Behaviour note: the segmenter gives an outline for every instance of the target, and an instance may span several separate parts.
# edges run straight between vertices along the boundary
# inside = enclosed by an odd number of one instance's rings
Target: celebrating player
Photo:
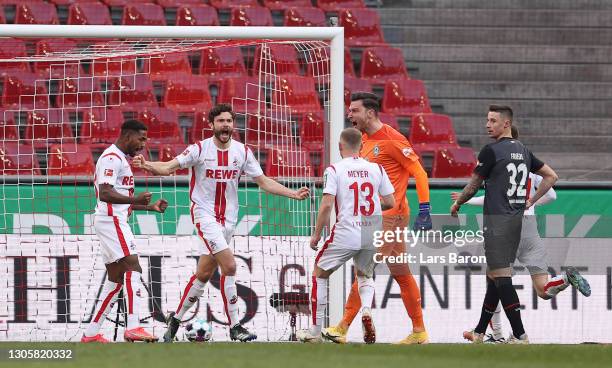
[[[139,121],[130,120],[123,123],[119,139],[104,151],[97,163],[94,180],[97,200],[94,219],[94,229],[100,241],[101,249],[108,276],[101,293],[102,298],[96,309],[97,310],[80,342],[108,342],[99,331],[107,314],[117,299],[120,289],[124,288],[127,316],[127,327],[124,335],[125,341],[144,341],[151,342],[159,340],[139,326],[140,322],[139,315],[142,299],[146,299],[147,294],[141,282],[142,271],[135,248],[134,236],[127,222],[132,210],[145,210],[163,213],[167,207],[167,202],[161,199],[153,204],[149,204],[152,196],[150,192],[143,192],[134,197],[134,177],[127,156],[133,156],[144,148],[147,140],[147,127]]]
[[[337,218],[330,234],[316,257],[312,279],[311,308],[313,323],[310,329],[298,331],[298,338],[304,342],[322,342],[321,329],[327,303],[327,288],[329,276],[352,257],[356,268],[358,288],[363,307],[361,308],[364,339],[365,343],[374,343],[376,338],[370,307],[372,303],[374,292],[373,270],[375,265],[374,258],[376,251],[373,245],[373,232],[381,228],[382,209],[391,209],[394,205],[394,189],[382,166],[366,161],[358,156],[362,145],[362,134],[356,128],[347,128],[342,131],[340,138],[340,151],[342,160],[326,169],[324,176],[324,190],[315,227],[309,244],[313,250],[317,250],[323,228],[329,221],[332,207],[336,206]]]
[[[520,302],[512,281],[512,264],[515,260],[520,240],[524,210],[540,199],[556,182],[557,176],[553,170],[538,159],[519,141],[512,138],[511,129],[513,112],[509,106],[490,105],[486,125],[489,136],[496,140],[482,149],[478,157],[478,163],[468,184],[450,209],[451,215],[456,217],[461,205],[468,201],[485,181],[484,222],[485,255],[487,262],[487,285],[480,320],[473,333],[473,343],[482,343],[486,328],[500,300],[512,327],[512,333],[507,342],[514,344],[528,344],[528,338],[523,326],[520,313]],[[528,199],[526,186],[529,172],[537,173],[543,178],[535,194]]]
[[[231,139],[234,127],[235,114],[229,104],[219,104],[209,111],[209,120],[214,136],[190,146],[180,155],[168,162],[148,162],[141,156],[134,158],[134,165],[158,175],[169,175],[180,168],[192,168],[190,184],[191,216],[201,242],[201,255],[198,261],[196,273],[188,282],[176,311],[168,316],[168,329],[164,336],[164,342],[172,342],[185,313],[203,293],[205,285],[219,265],[221,269],[221,290],[224,307],[230,329],[231,340],[248,341],[256,339],[256,335],[250,332],[239,323],[236,282],[236,264],[233,252],[228,245],[232,237],[238,216],[238,189],[239,179],[243,173],[249,175],[261,189],[267,192],[302,201],[309,196],[309,189],[304,187],[294,191],[265,176],[253,154],[245,145]]]
[[[589,296],[591,292],[588,282],[579,273],[575,268],[571,267],[566,270],[565,274],[549,279],[546,251],[537,230],[537,223],[535,215],[535,206],[543,205],[557,199],[556,193],[552,187],[534,205],[525,210],[523,220],[520,243],[518,247],[517,258],[522,264],[526,266],[531,275],[533,286],[538,296],[545,300],[550,299],[571,285],[579,290],[584,296]],[[492,333],[485,342],[496,343],[504,342],[501,319],[501,303],[499,303],[491,319],[490,325]],[[542,180],[541,176],[530,173],[527,182],[527,199],[533,197]],[[484,196],[472,197],[466,204],[484,206]],[[511,125],[512,138],[518,139],[519,135],[517,126]],[[473,331],[465,331],[463,334],[464,338],[471,341],[473,337]],[[454,191],[451,195],[452,200],[458,199],[460,194]]]
[[[407,187],[410,176],[415,177],[419,206],[419,214],[414,224],[414,230],[428,230],[432,228],[430,213],[428,176],[418,161],[418,157],[405,137],[388,125],[381,122],[378,116],[380,109],[380,101],[374,93],[359,92],[352,95],[348,116],[354,127],[363,132],[363,147],[360,155],[367,160],[381,165],[388,174],[395,190],[395,207],[383,212],[383,229],[393,231],[406,228],[409,223],[409,208],[406,196]],[[423,321],[420,292],[407,264],[390,264],[386,264],[399,286],[402,300],[413,325],[412,333],[398,343],[404,344],[421,344],[429,342]],[[361,304],[358,292],[358,285],[355,281],[348,297],[342,321],[338,325],[324,329],[324,334],[331,340],[338,343],[345,343],[348,328],[359,311]],[[396,256],[406,252],[406,245],[401,242],[388,242],[381,248],[382,254]]]

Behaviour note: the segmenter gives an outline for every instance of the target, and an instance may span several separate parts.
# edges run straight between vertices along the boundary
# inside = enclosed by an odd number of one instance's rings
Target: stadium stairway
[[[486,110],[489,103],[507,103],[515,109],[515,119],[525,143],[557,170],[562,179],[589,180],[612,180],[612,164],[609,159],[612,148],[612,22],[612,2],[600,0],[508,0],[488,1],[466,0],[385,0],[379,11],[385,39],[390,44],[403,50],[411,78],[424,80],[433,110],[452,116],[459,142],[470,144],[476,151],[489,141],[484,128]]]

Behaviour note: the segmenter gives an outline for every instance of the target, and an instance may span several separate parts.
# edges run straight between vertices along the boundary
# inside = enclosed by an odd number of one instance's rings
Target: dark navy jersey
[[[478,163],[474,171],[485,180],[485,197],[483,215],[512,215],[521,214],[524,210],[529,191],[528,184],[529,172],[536,172],[541,169],[544,163],[538,159],[518,140],[505,137],[484,147],[479,154]]]

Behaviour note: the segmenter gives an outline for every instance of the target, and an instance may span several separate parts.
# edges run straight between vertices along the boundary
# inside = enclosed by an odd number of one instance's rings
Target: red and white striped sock
[[[112,308],[117,299],[122,286],[122,284],[113,282],[107,279],[104,284],[100,295],[100,299],[95,310],[96,311],[92,318],[84,335],[88,337],[97,335],[108,313]]]
[[[134,271],[126,271],[124,275],[124,292],[127,316],[127,329],[129,330],[139,327],[140,323],[140,314],[142,310],[142,301],[147,299],[148,295],[141,281],[141,273]]]
[[[565,274],[560,276],[557,276],[549,280],[544,287],[544,293],[551,297],[555,296],[560,292],[566,289],[570,285]]]
[[[327,291],[328,279],[317,278],[313,275],[312,280],[313,284],[312,285],[311,300],[312,325],[311,329],[314,334],[320,334],[327,304],[327,297],[328,299]]]
[[[203,294],[206,283],[202,282],[194,274],[190,279],[185,288],[180,302],[177,308],[176,312],[175,317],[180,320],[182,319],[184,315]]]
[[[233,327],[239,323],[238,302],[237,289],[235,281],[237,277],[233,276],[226,276],[222,275],[221,278],[221,287],[220,287],[224,305],[224,310],[229,323],[229,327]]]

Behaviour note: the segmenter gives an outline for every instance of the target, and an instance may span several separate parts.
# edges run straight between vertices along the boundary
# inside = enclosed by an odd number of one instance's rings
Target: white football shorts
[[[94,216],[94,226],[95,232],[100,241],[100,247],[104,263],[107,264],[113,263],[123,258],[133,254],[137,254],[135,242],[135,238],[130,227],[127,222],[121,220],[114,216]]]
[[[200,254],[205,255],[213,255],[225,249],[228,249],[235,229],[234,226],[223,225],[215,221],[201,220],[196,219],[195,225],[198,236],[201,241]]]

